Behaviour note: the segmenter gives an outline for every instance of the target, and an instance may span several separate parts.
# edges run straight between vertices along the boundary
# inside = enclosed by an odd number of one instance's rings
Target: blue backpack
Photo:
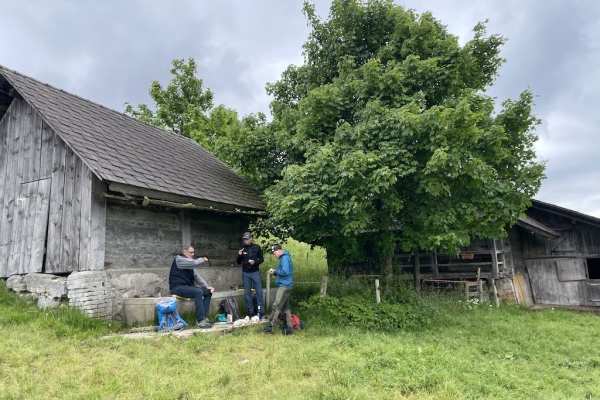
[[[188,324],[182,319],[177,310],[177,301],[173,298],[168,298],[158,302],[156,305],[159,323],[158,330],[160,332],[167,332],[176,330],[180,330]]]

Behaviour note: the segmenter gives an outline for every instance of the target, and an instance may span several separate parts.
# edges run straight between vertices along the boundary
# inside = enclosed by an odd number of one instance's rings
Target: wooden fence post
[[[499,300],[497,290],[495,283],[495,280],[492,278],[490,281],[492,287],[493,293],[494,302],[496,307],[499,307]]]
[[[481,268],[478,268],[477,277],[477,285],[479,297],[479,301],[482,302],[483,300],[483,286],[480,273]]]
[[[414,289],[417,294],[421,294],[421,287],[420,268],[419,251],[418,247],[414,250],[413,269],[413,273]]]
[[[320,294],[320,298],[326,297],[328,278],[328,276],[323,276],[321,284]]]
[[[379,279],[375,279],[375,284],[376,298],[376,302],[377,304],[380,303],[380,294],[379,283]]]

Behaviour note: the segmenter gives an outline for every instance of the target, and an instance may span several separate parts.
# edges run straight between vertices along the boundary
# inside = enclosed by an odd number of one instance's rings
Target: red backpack
[[[291,314],[291,320],[293,328],[293,330],[297,330],[302,329],[304,325],[302,321],[294,314]],[[286,324],[285,318],[285,314],[281,311],[279,313],[278,319],[282,321]]]

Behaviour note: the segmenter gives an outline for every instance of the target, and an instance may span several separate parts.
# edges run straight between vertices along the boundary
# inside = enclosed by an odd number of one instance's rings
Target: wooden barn
[[[438,289],[454,283],[453,290],[457,287],[476,290],[475,280],[478,272],[481,279],[485,280],[491,294],[493,285],[500,297],[526,304],[540,304],[562,306],[600,306],[600,219],[533,199],[532,205],[513,227],[508,229],[508,237],[499,240],[485,239],[473,239],[469,246],[461,249],[458,255],[433,252],[422,252],[417,259],[411,254],[396,253],[395,263],[398,271],[415,280],[415,290]],[[342,263],[342,268],[350,269],[359,274],[376,275],[380,273],[380,256],[365,249],[366,256],[363,260]],[[330,264],[336,265],[335,252],[328,251]]]
[[[0,278],[37,273],[65,277],[77,272],[98,270],[101,274],[88,273],[82,282],[101,279],[105,295],[113,297],[110,313],[118,316],[122,309],[122,298],[168,294],[167,275],[173,256],[181,252],[182,245],[190,243],[196,247],[196,256],[207,256],[211,263],[201,271],[218,291],[240,281],[240,269],[234,265],[243,232],[247,229],[249,218],[264,211],[264,204],[258,195],[247,183],[194,141],[163,130],[0,66]]]

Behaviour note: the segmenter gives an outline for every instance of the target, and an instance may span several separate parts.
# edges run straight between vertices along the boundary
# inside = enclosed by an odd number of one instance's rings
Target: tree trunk
[[[414,250],[413,257],[413,272],[414,288],[417,294],[421,294],[421,285],[420,270],[419,251],[418,247]]]
[[[381,274],[386,280],[391,281],[393,278],[393,261],[394,251],[388,251],[384,256],[384,257],[381,268]]]

